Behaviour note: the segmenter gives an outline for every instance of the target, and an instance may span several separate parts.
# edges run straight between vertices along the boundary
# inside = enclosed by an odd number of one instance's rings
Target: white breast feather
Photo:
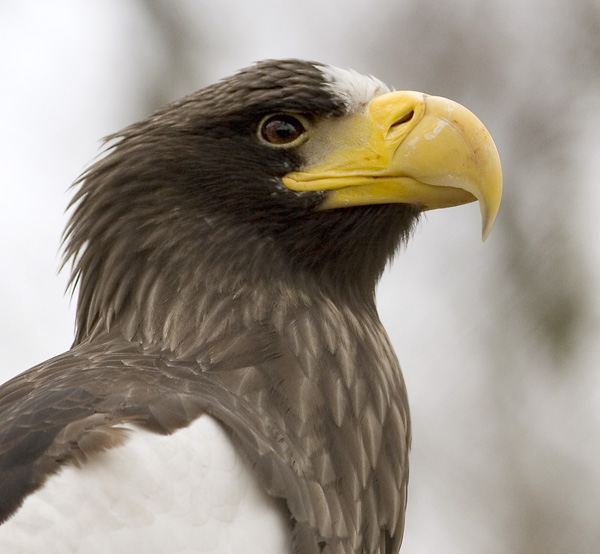
[[[261,489],[248,465],[240,456],[219,424],[210,416],[202,416],[189,426],[167,437],[131,427],[130,437],[124,445],[100,454],[81,468],[67,467],[47,481],[41,489],[27,498],[19,511],[0,528],[0,553],[83,554],[143,554],[209,553],[282,554],[291,553],[290,526],[278,503]]]

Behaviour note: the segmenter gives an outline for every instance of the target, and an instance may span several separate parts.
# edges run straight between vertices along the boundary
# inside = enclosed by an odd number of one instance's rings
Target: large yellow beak
[[[500,204],[502,188],[502,176],[499,155],[490,134],[476,116],[462,106],[450,100],[410,91],[386,93],[373,99],[364,113],[356,114],[336,130],[336,135],[344,135],[333,141],[338,145],[325,153],[316,165],[287,175],[283,179],[285,186],[294,191],[329,191],[320,208],[331,209],[370,204],[397,203],[408,203],[421,206],[425,210],[449,207],[479,200],[482,217],[482,233],[484,241],[490,231]]]

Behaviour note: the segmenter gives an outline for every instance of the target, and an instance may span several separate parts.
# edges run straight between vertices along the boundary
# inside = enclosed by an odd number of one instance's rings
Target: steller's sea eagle
[[[396,554],[401,546],[406,501],[410,424],[406,392],[398,362],[376,312],[374,290],[382,271],[423,211],[479,200],[485,238],[498,210],[501,193],[501,163],[490,135],[474,115],[454,102],[416,92],[393,92],[375,78],[317,63],[295,60],[264,61],[173,103],[112,137],[107,154],[80,177],[66,234],[65,258],[72,263],[72,285],[78,288],[76,337],[72,349],[19,375],[0,388],[0,547],[1,553],[208,553]]]

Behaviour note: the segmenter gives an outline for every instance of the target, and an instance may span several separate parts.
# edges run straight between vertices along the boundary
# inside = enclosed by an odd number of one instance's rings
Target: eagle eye
[[[261,139],[268,144],[275,146],[285,146],[297,143],[307,131],[306,126],[298,117],[287,114],[277,114],[268,116],[261,122],[258,132]]]

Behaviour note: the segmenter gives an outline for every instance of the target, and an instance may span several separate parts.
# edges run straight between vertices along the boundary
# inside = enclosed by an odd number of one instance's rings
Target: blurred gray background
[[[414,430],[408,515],[404,554],[595,554],[600,548],[600,222],[600,3],[596,0],[508,0],[501,2],[470,0],[252,1],[56,0],[52,2],[0,0],[0,336],[2,381],[69,347],[73,336],[74,304],[65,293],[67,271],[56,276],[69,185],[99,152],[101,138],[154,111],[157,107],[262,58],[293,57],[313,59],[374,74],[392,86],[446,96],[466,105],[482,119],[495,138],[504,166],[505,192],[499,217],[488,241],[482,246],[477,205],[429,213],[406,250],[400,253],[379,287],[379,308],[401,362],[409,390]]]

